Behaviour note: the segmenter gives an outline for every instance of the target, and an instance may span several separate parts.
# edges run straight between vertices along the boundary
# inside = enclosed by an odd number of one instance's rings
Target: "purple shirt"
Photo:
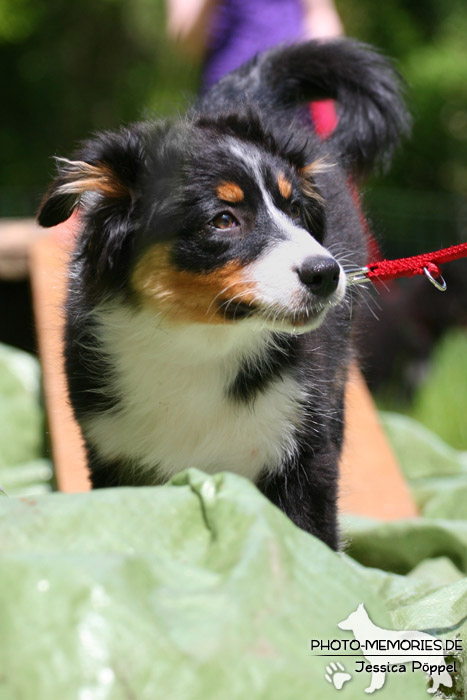
[[[301,0],[221,0],[215,10],[209,35],[207,52],[203,72],[203,90],[207,89],[216,82],[225,74],[236,68],[256,54],[280,43],[291,43],[303,38],[304,15]]]

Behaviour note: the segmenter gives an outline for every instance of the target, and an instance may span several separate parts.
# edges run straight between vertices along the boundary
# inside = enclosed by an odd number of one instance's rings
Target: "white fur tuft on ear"
[[[56,189],[54,194],[58,196],[67,196],[71,194],[81,195],[89,191],[96,191],[108,197],[117,198],[128,196],[130,195],[130,191],[118,178],[111,168],[101,163],[95,165],[82,161],[74,161],[63,158],[56,158],[57,162],[61,164],[60,174]]]

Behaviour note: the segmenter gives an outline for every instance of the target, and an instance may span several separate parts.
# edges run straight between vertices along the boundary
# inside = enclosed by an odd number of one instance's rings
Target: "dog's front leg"
[[[331,443],[324,447],[320,454],[313,454],[311,449],[303,448],[300,455],[272,474],[263,473],[257,484],[262,493],[285,513],[297,526],[319,538],[334,550],[338,550],[339,540],[337,521],[337,489],[338,467],[338,449]]]
[[[156,468],[151,471],[139,471],[132,465],[125,461],[113,460],[102,458],[92,446],[86,443],[87,459],[92,489],[108,488],[120,486],[134,486],[157,485],[163,483],[163,479],[158,477],[158,473]]]

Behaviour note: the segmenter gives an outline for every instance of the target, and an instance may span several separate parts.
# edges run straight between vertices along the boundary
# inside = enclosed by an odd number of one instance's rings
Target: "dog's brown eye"
[[[222,212],[210,221],[211,225],[218,229],[223,230],[234,228],[239,225],[238,221],[236,220],[234,216],[227,212]]]
[[[294,219],[296,219],[300,217],[301,213],[301,209],[300,205],[296,202],[292,202],[290,205],[289,210],[290,216]]]

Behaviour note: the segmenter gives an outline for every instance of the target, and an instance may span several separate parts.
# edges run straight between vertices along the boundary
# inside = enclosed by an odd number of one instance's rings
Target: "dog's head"
[[[86,144],[75,160],[59,160],[59,175],[44,199],[38,221],[48,227],[66,219],[79,203],[84,219],[78,250],[87,284],[98,295],[118,290],[174,323],[222,323],[259,321],[263,326],[289,331],[313,329],[320,324],[327,310],[343,298],[346,280],[340,266],[323,245],[326,232],[325,204],[315,184],[316,173],[328,167],[321,159],[306,157],[307,149],[293,147],[281,148],[252,113],[243,117],[235,115],[196,119],[179,124],[140,125],[99,136]]]
[[[318,327],[330,307],[342,300],[346,286],[343,270],[327,249],[330,237],[359,248],[363,234],[350,197],[345,193],[346,179],[362,177],[379,161],[385,162],[409,124],[394,71],[380,55],[354,42],[311,42],[270,50],[221,79],[185,122],[136,125],[118,132],[103,134],[88,142],[73,160],[59,160],[59,175],[42,204],[38,222],[47,227],[65,220],[79,203],[83,221],[74,271],[95,303],[118,293],[128,302],[147,306],[170,323],[256,323],[283,331],[306,330]],[[337,98],[339,124],[324,146],[302,119],[299,106],[308,99]],[[339,174],[325,177],[322,154],[329,152]],[[334,179],[324,202],[315,178],[323,181]],[[334,220],[326,208],[333,196]],[[337,200],[347,200],[338,213]]]

